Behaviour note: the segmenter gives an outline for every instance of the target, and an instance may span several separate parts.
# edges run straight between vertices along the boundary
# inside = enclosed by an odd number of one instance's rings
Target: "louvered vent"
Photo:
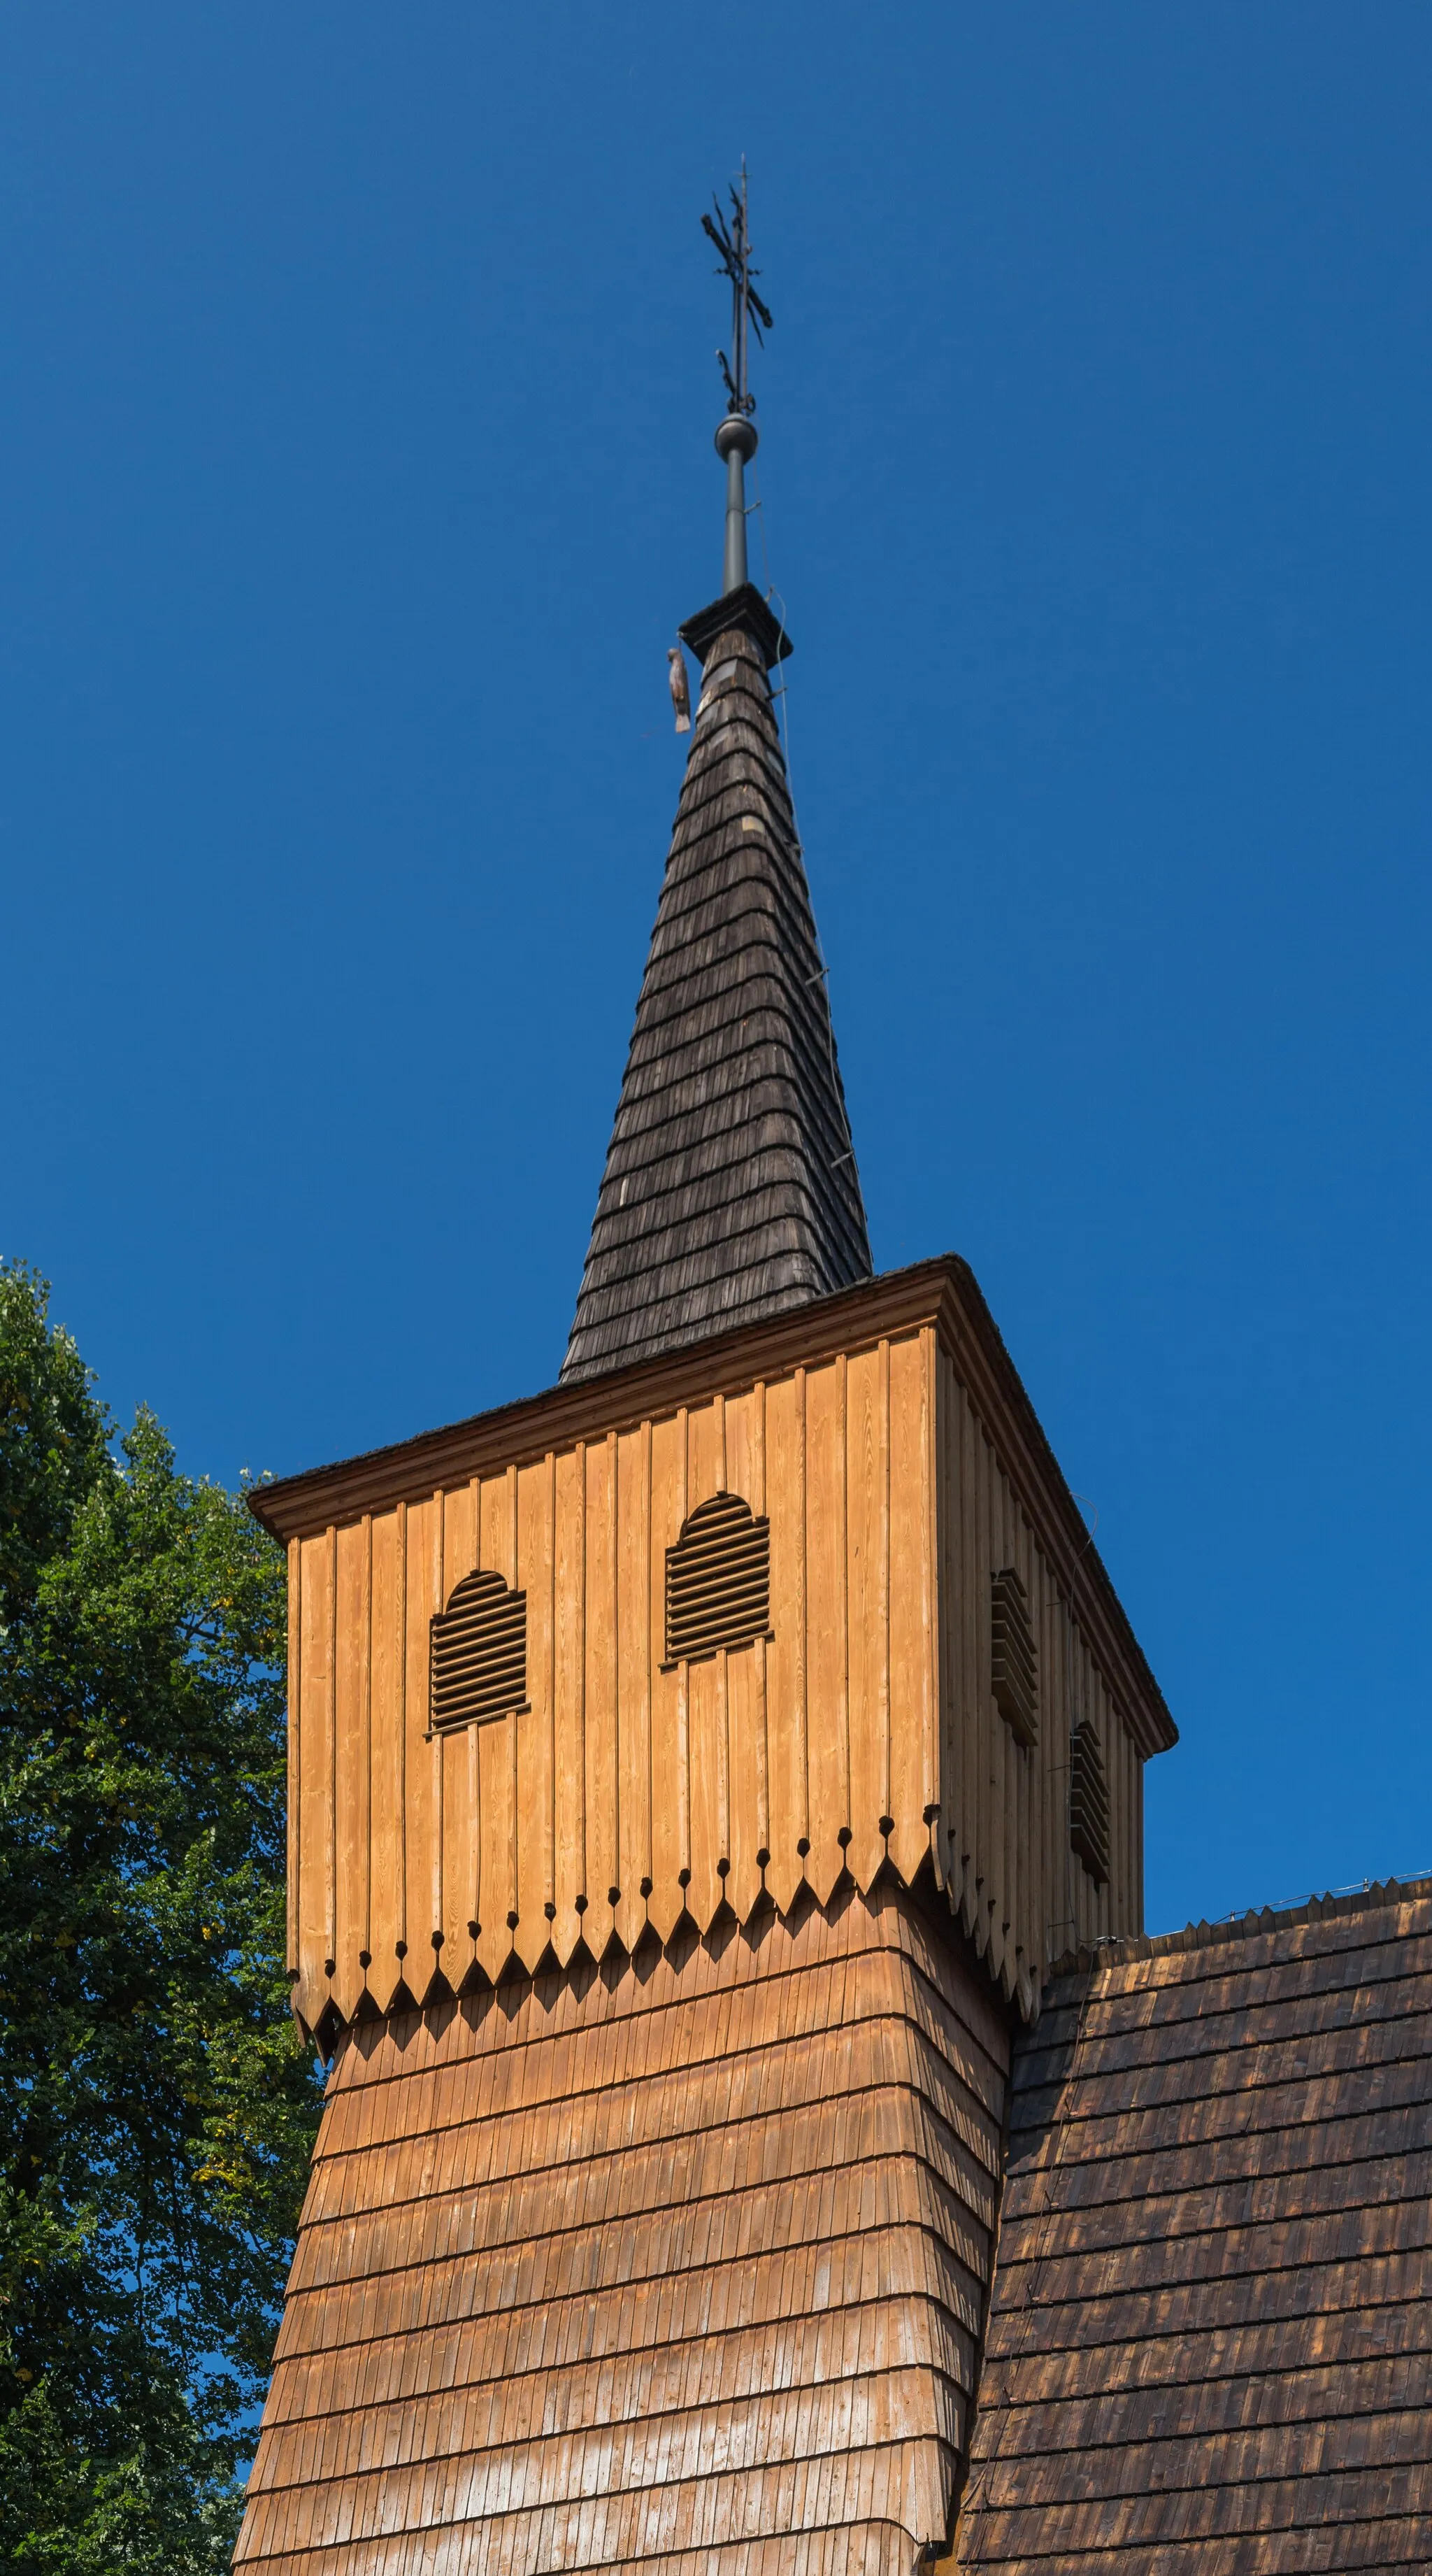
[[[1070,1843],[1097,1887],[1102,1888],[1109,1879],[1110,1822],[1108,1788],[1099,1738],[1093,1724],[1087,1719],[1072,1732],[1070,1759]]]
[[[520,1710],[526,1703],[526,1592],[508,1588],[495,1572],[473,1572],[456,1585],[447,1609],[431,1620],[431,1726],[436,1731],[446,1731]]]
[[[666,1552],[666,1666],[711,1657],[721,1648],[737,1648],[769,1634],[769,1520],[753,1516],[748,1504],[736,1495],[721,1493],[699,1507],[685,1522],[677,1544]]]
[[[996,1702],[1020,1744],[1030,1748],[1037,1742],[1037,1659],[1025,1588],[1017,1570],[1011,1567],[994,1574],[992,1585],[992,1655],[991,1686]]]

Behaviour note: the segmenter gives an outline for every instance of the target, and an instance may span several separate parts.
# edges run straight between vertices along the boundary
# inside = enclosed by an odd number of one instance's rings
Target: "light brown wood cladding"
[[[573,1437],[534,1447],[565,1416],[549,1401],[512,1411],[513,1453],[503,1457],[485,1424],[467,1454],[414,1443],[448,1474],[415,1492],[411,1451],[394,1452],[387,1504],[367,1475],[361,1510],[292,1538],[291,1956],[297,2008],[310,2029],[351,2019],[365,1992],[385,2011],[401,1983],[420,2002],[437,1970],[449,1985],[570,1960],[579,1940],[599,1959],[613,1934],[630,1950],[648,1923],[666,1941],[685,1914],[703,1934],[726,1905],[743,1924],[765,1892],[784,1912],[804,1885],[824,1904],[845,1872],[866,1892],[888,1860],[907,1885],[928,1864],[998,1984],[1030,2012],[1048,1963],[1082,1939],[1141,1930],[1141,1758],[1168,1725],[1073,1538],[1064,1504],[1047,1498],[1029,1428],[943,1304],[830,1350],[830,1311],[869,1325],[885,1320],[865,1291],[816,1310],[804,1361],[785,1321],[769,1351],[787,1364],[742,1382],[752,1336],[709,1347],[704,1392],[684,1355],[678,1401],[631,1416],[634,1389],[663,1390],[662,1370],[618,1378],[561,1401]],[[770,1636],[664,1670],[666,1556],[692,1512],[724,1491],[770,1522]],[[430,1621],[477,1568],[526,1594],[527,1706],[440,1737],[430,1731]],[[991,1686],[991,1581],[1009,1566],[1024,1586],[1039,1665],[1039,1741],[1021,1748],[1000,1715]],[[1097,1890],[1068,1848],[1069,1730],[1091,1717],[1105,1754],[1110,1806],[1110,1880]],[[307,1490],[360,1499],[328,1476],[301,1481]]]
[[[942,1764],[939,1809],[934,1828],[939,1874],[977,1949],[1002,1987],[1029,2013],[1050,1964],[1082,1943],[1142,1931],[1142,1762],[1134,1738],[1030,1522],[1011,1476],[947,1353],[939,1360],[939,1518],[941,1545]],[[1009,1565],[1018,1570],[1027,1601],[1040,1675],[1040,1727],[1035,1745],[1018,1745],[990,1688],[993,1575]],[[1069,1837],[1070,1735],[1083,1720],[1093,1720],[1104,1752],[1110,1815],[1109,1879],[1098,1889],[1073,1854]]]
[[[908,2576],[921,2546],[947,2537],[989,2275],[1009,2056],[1009,2027],[954,1932],[887,1883],[869,1904],[845,1888],[827,1917],[813,1907],[676,1950],[474,1996],[420,2020],[361,2026],[344,2045],[330,2084],[235,2566],[250,2576],[407,2576],[416,2569],[531,2576],[559,2567],[730,2576],[798,2569]]]

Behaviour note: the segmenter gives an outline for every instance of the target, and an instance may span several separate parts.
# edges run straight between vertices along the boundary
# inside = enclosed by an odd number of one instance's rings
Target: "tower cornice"
[[[754,1323],[594,1377],[573,1381],[402,1442],[253,1489],[248,1500],[257,1520],[281,1541],[310,1536],[396,1504],[421,1502],[435,1492],[641,1423],[718,1393],[728,1396],[927,1324],[933,1326],[995,1445],[1070,1606],[1118,1699],[1143,1758],[1171,1748],[1179,1734],[971,1268],[960,1256],[949,1252]]]
[[[792,653],[792,639],[753,584],[746,581],[685,621],[677,630],[681,639],[705,666],[721,636],[738,628],[754,640],[768,670]]]

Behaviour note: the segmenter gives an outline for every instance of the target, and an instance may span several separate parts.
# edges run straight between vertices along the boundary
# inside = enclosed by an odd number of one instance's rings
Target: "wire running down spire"
[[[721,256],[717,274],[728,277],[732,290],[731,354],[718,350],[717,354],[729,407],[715,434],[715,446],[727,465],[727,501],[722,595],[744,588],[748,580],[744,466],[756,451],[758,436],[754,422],[755,400],[749,389],[749,335],[754,332],[758,346],[764,346],[764,332],[773,327],[772,314],[752,282],[761,273],[752,265],[748,215],[747,175],[743,157],[739,189],[729,188],[729,217],[716,199],[714,213],[701,216],[703,229]]]

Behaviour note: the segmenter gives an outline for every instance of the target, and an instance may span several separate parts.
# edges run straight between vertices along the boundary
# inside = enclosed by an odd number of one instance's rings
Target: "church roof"
[[[562,1379],[586,1378],[790,1309],[871,1276],[868,1234],[837,1060],[822,961],[766,671],[785,640],[750,589],[690,622],[686,638],[705,655],[705,678]]]
[[[1432,2262],[1427,2221],[1432,2162],[1432,1879],[1097,1951],[1052,1985],[1039,2024],[1016,2044],[1007,2170],[973,2451],[954,2561],[962,2571],[1048,2570],[1053,2576],[1129,2576],[1154,2567],[1271,2576],[1335,2567],[1396,2576],[1432,2566]]]

